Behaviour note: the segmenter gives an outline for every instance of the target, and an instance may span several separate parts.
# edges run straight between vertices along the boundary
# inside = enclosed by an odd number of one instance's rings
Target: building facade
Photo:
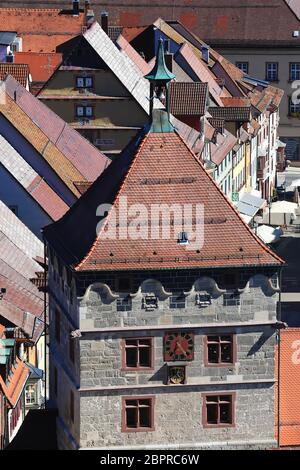
[[[58,411],[57,428],[59,445],[62,449],[109,448],[128,449],[149,448],[268,448],[274,446],[275,386],[275,350],[277,322],[276,311],[279,290],[277,274],[283,262],[255,237],[191,151],[168,121],[165,110],[153,111],[152,128],[146,128],[136,139],[87,191],[66,217],[44,230],[49,260],[50,354],[50,401]],[[120,210],[124,196],[129,204],[138,203],[150,208],[157,202],[171,204],[202,203],[204,207],[204,238],[202,247],[189,246],[189,232],[175,232],[175,238],[147,238],[144,232],[137,237],[107,238],[104,227],[109,227],[110,215],[95,235],[97,222],[96,209],[101,203],[112,201],[114,210]],[[161,80],[171,80],[157,66],[147,77],[157,86]],[[146,222],[145,214],[140,222],[143,227]],[[68,238],[68,250],[63,249]]]

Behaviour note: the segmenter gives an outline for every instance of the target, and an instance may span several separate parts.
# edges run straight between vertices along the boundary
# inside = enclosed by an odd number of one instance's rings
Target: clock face
[[[165,334],[164,347],[164,351],[165,361],[169,362],[172,361],[189,361],[193,360],[194,352],[194,336],[192,333],[180,332],[176,332],[172,333]]]
[[[181,384],[185,382],[185,366],[172,366],[170,367],[169,368],[169,382],[173,384]]]

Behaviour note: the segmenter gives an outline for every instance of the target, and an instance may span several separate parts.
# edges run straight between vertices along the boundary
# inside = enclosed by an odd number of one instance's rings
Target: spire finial
[[[166,65],[164,55],[164,50],[163,39],[160,37],[157,51],[155,64],[152,70],[149,74],[145,75],[145,78],[152,82],[159,82],[163,85],[165,85],[173,79],[175,78],[175,75],[169,71]]]
[[[169,113],[168,83],[176,77],[167,67],[165,62],[164,51],[164,43],[162,38],[160,38],[158,44],[155,64],[152,70],[149,74],[145,75],[145,78],[149,80],[150,84],[150,114],[151,120],[153,117],[153,103],[155,98],[157,98],[163,102],[165,102],[168,113]]]

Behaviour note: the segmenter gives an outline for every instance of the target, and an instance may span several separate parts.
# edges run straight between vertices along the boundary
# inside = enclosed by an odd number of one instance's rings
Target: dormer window
[[[188,233],[186,232],[180,232],[178,235],[178,243],[181,245],[187,245],[189,242],[188,237]]]
[[[91,106],[87,106],[79,105],[81,106],[76,106],[76,117],[81,118],[85,117],[88,118],[92,118],[93,116],[93,107]]]
[[[152,311],[158,308],[158,300],[155,294],[145,294],[145,295],[142,300],[142,308],[146,310],[147,311]]]
[[[93,88],[93,77],[89,76],[85,77],[76,77],[76,87],[79,88]]]
[[[201,307],[205,307],[211,305],[211,295],[207,293],[198,293],[196,296],[195,302],[197,306]]]

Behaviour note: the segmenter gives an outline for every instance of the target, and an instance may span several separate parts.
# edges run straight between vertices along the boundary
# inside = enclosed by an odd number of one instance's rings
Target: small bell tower
[[[152,70],[149,74],[145,75],[145,78],[149,80],[150,84],[150,119],[153,115],[153,106],[155,97],[165,103],[166,110],[169,114],[169,99],[168,86],[169,82],[175,78],[175,75],[169,71],[166,65],[164,55],[164,50],[163,39],[160,39],[158,46],[155,65]]]

